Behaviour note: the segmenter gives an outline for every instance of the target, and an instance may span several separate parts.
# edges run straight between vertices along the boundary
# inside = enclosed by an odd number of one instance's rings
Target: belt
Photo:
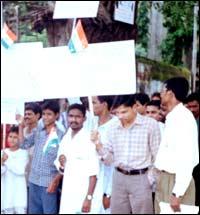
[[[149,168],[139,169],[134,169],[127,171],[129,170],[124,170],[119,167],[116,167],[116,170],[126,175],[133,175],[144,174],[148,169]]]

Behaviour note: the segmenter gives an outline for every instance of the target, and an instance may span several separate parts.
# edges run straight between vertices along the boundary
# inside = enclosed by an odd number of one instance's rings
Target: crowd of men
[[[37,103],[30,103],[25,106],[24,118],[17,114],[16,118],[19,124],[10,130],[9,135],[10,148],[1,150],[1,175],[3,188],[1,194],[1,213],[56,214],[75,214],[79,213],[112,214],[147,214],[160,213],[160,202],[168,202],[173,211],[181,211],[180,204],[193,205],[199,205],[199,192],[196,188],[199,184],[199,152],[198,137],[199,115],[199,95],[195,92],[188,96],[189,86],[188,81],[181,77],[175,77],[164,82],[163,87],[160,93],[155,93],[150,97],[142,92],[131,95],[105,96],[92,96],[94,114],[90,112],[87,98],[80,98],[81,102],[69,105],[68,99],[52,100],[46,100],[41,106]],[[21,191],[14,195],[15,191],[9,184],[13,185],[16,180],[21,180]]]

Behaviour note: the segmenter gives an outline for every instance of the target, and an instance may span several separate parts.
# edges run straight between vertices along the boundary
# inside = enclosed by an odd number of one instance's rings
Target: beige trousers
[[[166,172],[161,172],[159,177],[158,179],[155,197],[155,214],[159,214],[160,212],[159,202],[163,201],[164,202],[168,202],[169,204],[170,195],[171,197],[172,192],[175,182],[175,174],[171,174]],[[194,205],[195,205],[195,189],[194,180],[192,179],[190,184],[184,195],[184,196],[181,197],[181,204]]]
[[[114,214],[152,214],[153,212],[152,194],[152,190],[150,184],[148,180],[147,173],[139,175],[124,175],[116,170],[114,171],[112,188],[111,203],[111,213]]]

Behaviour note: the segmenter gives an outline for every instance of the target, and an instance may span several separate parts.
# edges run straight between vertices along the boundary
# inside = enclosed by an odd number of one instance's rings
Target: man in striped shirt
[[[109,130],[107,134],[107,139],[106,143],[101,144],[98,132],[93,132],[91,136],[92,141],[96,144],[96,148],[98,153],[102,158],[106,164],[114,163],[115,169],[113,177],[111,209],[111,213],[116,214],[129,214],[133,213],[140,214],[153,214],[152,191],[147,175],[148,169],[153,163],[159,147],[160,141],[160,131],[158,123],[155,120],[137,113],[135,99],[133,95],[122,95],[117,97],[116,101],[113,107],[116,111],[116,114],[119,119]]]

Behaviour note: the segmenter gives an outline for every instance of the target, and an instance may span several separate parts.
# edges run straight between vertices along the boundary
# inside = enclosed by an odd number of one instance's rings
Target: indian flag
[[[13,33],[7,25],[5,22],[2,30],[1,39],[1,44],[7,49],[9,49],[12,45],[14,42],[15,41],[17,40],[17,36]]]
[[[87,47],[88,47],[88,42],[84,31],[81,23],[81,20],[79,20],[76,26],[73,30],[72,35],[69,41],[68,46],[71,53],[74,53],[79,52],[83,50]]]
[[[56,148],[59,143],[59,141],[55,128],[53,128],[50,132],[46,142],[43,148],[43,153],[46,154],[49,150],[49,149],[53,147]]]

